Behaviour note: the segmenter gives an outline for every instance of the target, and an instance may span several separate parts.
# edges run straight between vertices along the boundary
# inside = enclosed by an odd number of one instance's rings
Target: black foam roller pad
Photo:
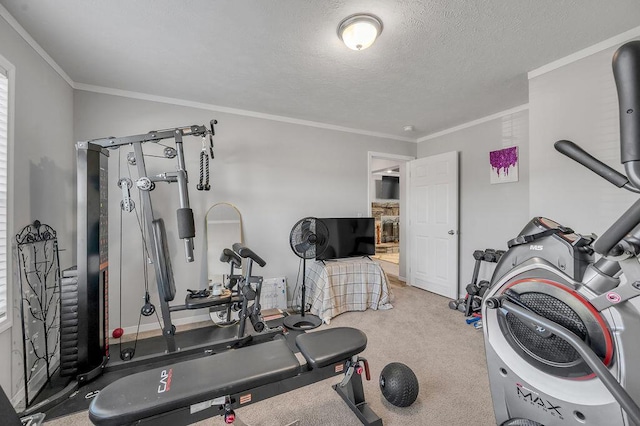
[[[220,257],[220,261],[226,263],[231,263],[236,267],[240,267],[242,262],[242,261],[239,255],[234,252],[233,250],[226,248],[224,248],[222,253]]]
[[[189,208],[179,208],[177,212],[178,234],[180,239],[191,238],[195,238],[195,226],[194,219],[193,210]]]

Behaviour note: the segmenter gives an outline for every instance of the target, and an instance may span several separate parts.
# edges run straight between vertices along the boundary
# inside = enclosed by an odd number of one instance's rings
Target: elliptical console
[[[561,225],[553,220],[542,217],[534,217],[523,229],[518,236],[508,242],[509,249],[502,257],[493,274],[493,280],[500,277],[513,268],[531,258],[541,258],[545,259],[574,279],[581,280],[588,265],[594,261],[592,244],[595,238],[593,235],[586,236],[575,233],[572,229]]]
[[[535,217],[514,240],[496,268],[482,306],[486,356],[496,423],[503,426],[576,425],[640,425],[640,370],[632,365],[640,353],[640,252],[640,199],[593,244],[594,236],[583,236],[546,218]],[[640,41],[633,41],[622,46],[614,56],[613,65],[620,105],[622,159],[628,178],[597,160],[568,140],[555,143],[556,149],[590,169],[620,188],[640,193],[640,66]],[[603,256],[593,264],[594,250]]]

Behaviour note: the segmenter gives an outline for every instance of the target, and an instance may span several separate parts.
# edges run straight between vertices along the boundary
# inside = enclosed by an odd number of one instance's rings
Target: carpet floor
[[[362,355],[368,359],[373,380],[365,383],[365,395],[370,406],[382,419],[385,426],[416,425],[495,425],[489,388],[482,332],[466,324],[462,313],[448,309],[447,299],[425,291],[392,283],[394,309],[382,311],[349,312],[333,318],[329,327],[354,326],[365,332],[368,338],[368,346]],[[298,421],[301,426],[331,426],[360,425],[357,419],[330,385],[340,381],[340,375],[294,391],[238,409],[235,414],[245,424],[253,426],[286,426]],[[409,366],[418,378],[420,389],[417,401],[411,407],[399,408],[388,403],[381,394],[377,380],[384,366],[392,362],[401,362]],[[90,425],[86,411],[45,423],[51,426],[69,426]],[[197,425],[225,425],[221,416],[197,423]]]

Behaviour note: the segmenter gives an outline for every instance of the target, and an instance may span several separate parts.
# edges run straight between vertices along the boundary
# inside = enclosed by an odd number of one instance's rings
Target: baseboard
[[[185,325],[200,322],[207,321],[211,321],[210,313],[182,318],[177,319],[173,320],[173,325],[178,326]],[[140,327],[139,332],[145,332],[159,330],[161,329],[160,325],[156,322],[157,323],[141,324]],[[123,327],[124,335],[133,334],[137,333],[137,325],[133,325],[135,326]],[[115,329],[110,329],[109,336],[112,336],[113,330]]]
[[[23,385],[11,399],[11,403],[14,408],[18,411],[22,411],[22,407],[26,406],[25,405],[24,398],[24,387]]]

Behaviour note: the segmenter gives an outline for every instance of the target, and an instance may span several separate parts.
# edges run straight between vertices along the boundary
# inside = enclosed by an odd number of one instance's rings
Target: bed
[[[385,273],[378,263],[368,258],[351,258],[323,262],[319,261],[307,265],[306,276],[306,283],[308,291],[307,299],[311,306],[310,312],[329,324],[331,319],[340,314],[348,311],[383,310],[392,308],[391,300],[392,296]]]

